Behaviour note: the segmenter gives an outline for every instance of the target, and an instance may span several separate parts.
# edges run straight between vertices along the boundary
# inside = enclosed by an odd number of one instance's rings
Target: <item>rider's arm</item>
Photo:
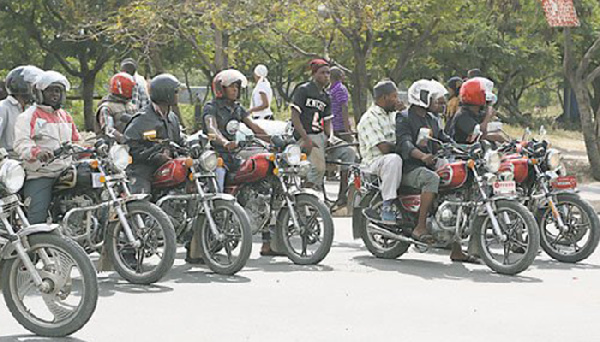
[[[160,165],[166,162],[169,158],[163,153],[163,149],[160,144],[148,142],[144,140],[144,132],[151,129],[142,124],[141,122],[144,118],[136,115],[126,129],[124,135],[126,138],[127,144],[130,148],[130,153],[135,164],[136,163],[142,163],[156,165]]]
[[[296,107],[292,107],[291,112],[292,110],[292,122],[295,130],[299,135],[302,140],[307,140],[308,136],[302,124],[300,117],[300,111]]]
[[[30,120],[33,120],[33,110],[29,110],[17,116],[15,127],[15,140],[13,146],[14,151],[17,153],[22,160],[31,161],[35,160],[37,155],[42,150],[37,145],[34,139],[35,131],[35,123],[33,126]]]
[[[245,123],[247,127],[251,129],[255,136],[264,141],[269,142],[270,142],[270,137],[260,126],[253,122],[251,118],[247,116],[242,119],[244,125]]]
[[[224,147],[229,141],[220,131],[216,119],[216,106],[211,103],[207,103],[204,107],[203,112],[204,124],[204,128],[207,135],[213,135],[215,139],[214,142]]]
[[[119,141],[123,141],[123,136],[120,132],[115,129],[114,118],[111,116],[109,108],[104,106],[100,109],[98,119],[101,130],[104,134],[113,136]]]

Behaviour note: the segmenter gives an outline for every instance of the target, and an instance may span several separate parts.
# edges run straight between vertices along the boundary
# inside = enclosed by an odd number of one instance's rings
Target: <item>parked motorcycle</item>
[[[148,201],[148,195],[130,194],[125,169],[129,163],[128,147],[101,138],[96,144],[96,148],[85,148],[68,144],[55,151],[55,157],[75,157],[74,163],[69,169],[65,170],[54,185],[54,196],[50,211],[55,222],[61,222],[61,230],[63,234],[78,242],[88,253],[99,252],[104,248],[112,265],[119,275],[131,283],[148,284],[159,281],[170,269],[174,261],[176,250],[175,232],[170,219],[159,207]]]
[[[288,135],[273,135],[271,144],[255,138],[252,134],[243,134],[239,144],[241,148],[236,154],[244,161],[236,172],[227,172],[227,179],[225,183],[225,193],[234,195],[247,212],[253,227],[253,234],[268,231],[271,225],[275,225],[274,244],[280,247],[290,260],[299,265],[314,265],[322,261],[329,252],[333,241],[334,227],[330,212],[314,191],[302,188],[300,184],[301,178],[307,174],[310,166],[299,146]],[[234,132],[238,128],[227,127]]]
[[[153,200],[168,213],[174,223],[178,241],[182,243],[190,243],[194,232],[198,232],[200,237],[200,252],[208,267],[217,274],[233,275],[243,268],[250,256],[252,245],[252,236],[250,222],[244,210],[231,195],[218,193],[215,175],[218,159],[215,152],[209,150],[209,138],[201,133],[197,134],[187,139],[187,146],[182,147],[172,142],[158,142],[167,145],[176,157],[160,167],[155,173],[152,186],[153,192]],[[150,141],[156,138],[150,133],[145,135]]]
[[[40,336],[57,337],[67,336],[79,330],[88,322],[95,310],[98,296],[98,287],[95,268],[83,249],[71,240],[60,236],[57,225],[40,224],[30,225],[25,215],[17,193],[24,183],[25,173],[19,162],[8,158],[5,150],[1,148],[0,153],[0,284],[6,304],[14,318],[26,329]]]
[[[485,142],[478,142],[466,151],[461,149],[455,144],[447,144],[437,141],[442,147],[436,156],[439,160],[447,160],[436,171],[440,178],[440,189],[428,220],[428,229],[435,240],[436,244],[448,245],[455,241],[473,239],[482,259],[488,267],[499,273],[513,275],[526,270],[532,263],[539,248],[539,232],[535,219],[528,209],[516,201],[515,186],[514,181],[499,181],[496,175],[500,165],[500,158],[497,152],[490,149]],[[353,216],[353,227],[355,236],[361,237],[369,251],[378,258],[396,258],[404,254],[412,244],[425,249],[428,245],[411,239],[410,234],[417,224],[420,205],[420,190],[402,186],[399,190],[399,197],[396,201],[397,223],[390,226],[369,218],[380,217],[382,202],[377,176],[363,172],[359,178],[360,190]]]
[[[552,149],[546,140],[535,140],[525,141],[525,135],[521,141],[512,141],[499,149],[506,154],[500,167],[500,176],[506,173],[516,181],[520,197],[535,216],[541,231],[541,238],[540,243],[543,250],[554,259],[563,262],[573,263],[581,261],[587,258],[595,251],[600,239],[600,221],[594,209],[589,202],[581,198],[576,192],[577,181],[575,177],[567,175],[561,161],[561,156],[559,151]]]

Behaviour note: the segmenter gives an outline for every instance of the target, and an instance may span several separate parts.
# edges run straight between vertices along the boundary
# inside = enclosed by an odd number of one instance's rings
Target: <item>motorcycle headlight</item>
[[[130,156],[128,152],[128,148],[126,145],[114,144],[109,151],[109,157],[115,167],[120,171],[124,171],[129,164]]]
[[[310,162],[305,160],[300,162],[298,168],[298,176],[305,178],[308,174],[310,170],[311,166]]]
[[[199,164],[202,169],[206,171],[212,172],[212,171],[216,170],[218,162],[217,154],[213,151],[206,151],[201,154],[201,155],[199,159]]]
[[[501,162],[501,160],[498,152],[496,151],[487,151],[485,155],[485,159],[486,167],[489,172],[495,173],[499,170]]]
[[[547,153],[546,160],[547,165],[549,170],[554,170],[558,169],[561,165],[562,157],[559,151],[558,151],[554,149],[549,149]]]
[[[0,184],[8,193],[13,194],[17,193],[22,187],[24,183],[25,177],[25,173],[23,168],[17,160],[7,159],[2,162],[0,169]]]
[[[283,153],[284,159],[289,165],[294,166],[299,165],[301,161],[301,149],[299,145],[298,145],[293,144],[286,147]]]

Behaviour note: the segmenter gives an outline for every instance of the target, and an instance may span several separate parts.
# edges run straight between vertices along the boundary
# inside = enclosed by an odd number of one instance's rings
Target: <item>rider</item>
[[[25,202],[29,202],[28,211],[28,217],[31,224],[44,223],[47,218],[48,210],[52,197],[53,184],[60,174],[72,164],[72,158],[53,159],[53,151],[60,148],[62,143],[79,141],[80,137],[72,118],[62,107],[66,99],[66,93],[70,88],[70,84],[65,76],[55,71],[45,71],[37,77],[34,86],[36,105],[30,107],[23,113],[18,116],[15,126],[15,135],[14,150],[24,162],[27,178],[24,187]]]
[[[445,111],[444,116],[446,128],[449,127],[449,123],[456,113],[458,111],[460,102],[459,97],[459,92],[463,82],[462,78],[458,77],[459,76],[454,76],[449,79],[447,83],[447,88],[449,92],[449,98],[447,102],[447,106]]]
[[[172,110],[173,106],[177,104],[180,82],[176,77],[170,74],[160,74],[152,79],[150,83],[151,104],[145,108],[143,112],[137,113],[126,127],[124,134],[132,156],[132,163],[127,170],[131,180],[131,193],[143,193],[150,194],[152,189],[152,176],[157,169],[172,158],[170,151],[162,142],[166,140],[177,143],[181,143],[180,124],[178,117]]]
[[[124,138],[123,133],[127,124],[127,120],[122,118],[123,115],[132,116],[135,114],[135,108],[131,102],[132,94],[136,83],[132,76],[123,72],[119,72],[110,79],[109,86],[109,93],[102,101],[99,105],[96,113],[97,133],[102,133],[114,136],[119,143],[124,143]]]
[[[395,223],[396,216],[392,209],[392,203],[397,197],[397,190],[400,186],[402,178],[402,160],[399,155],[394,153],[396,144],[395,123],[390,114],[396,112],[399,103],[396,85],[391,81],[383,81],[376,84],[373,90],[373,97],[375,102],[362,116],[357,126],[360,147],[364,169],[370,173],[376,174],[381,180],[380,188],[382,193],[383,203],[380,219],[386,223]]]
[[[147,84],[145,79],[137,72],[138,66],[137,62],[131,58],[125,58],[121,63],[121,72],[125,72],[133,77],[135,81],[135,85],[134,89],[132,93],[132,98],[131,102],[135,108],[135,112],[140,112],[144,110],[151,102],[148,95]]]
[[[486,132],[488,124],[495,117],[496,113],[492,106],[496,101],[496,95],[492,92],[494,84],[491,80],[481,77],[475,77],[465,82],[460,89],[460,108],[447,127],[447,132],[457,143],[468,144],[475,142],[480,131],[482,135],[481,138],[486,140],[503,142],[506,139],[501,135]]]
[[[427,233],[426,220],[438,190],[440,179],[435,171],[436,165],[435,155],[438,149],[438,143],[421,136],[424,132],[430,137],[446,143],[453,140],[445,134],[436,116],[442,111],[446,102],[445,97],[447,92],[443,85],[436,81],[430,80],[420,80],[412,84],[408,91],[408,99],[410,106],[406,114],[397,116],[396,132],[397,142],[396,149],[402,156],[404,163],[402,181],[403,186],[421,189],[421,196],[418,223],[411,235],[414,240],[428,243],[432,242],[433,237]],[[450,257],[453,261],[477,263],[477,259],[463,253],[459,243],[455,242],[452,247],[452,251]]]
[[[235,172],[241,164],[241,161],[234,152],[239,146],[235,139],[238,124],[242,122],[258,137],[265,141],[269,141],[269,137],[263,129],[251,120],[250,114],[241,105],[238,101],[240,96],[241,90],[247,86],[247,78],[240,71],[233,69],[229,69],[220,72],[216,75],[213,81],[213,89],[215,94],[215,98],[205,105],[203,111],[203,122],[206,133],[216,137],[213,146],[223,160],[228,172]],[[261,248],[261,255],[281,255],[272,250],[270,244],[270,232],[263,232],[263,244]],[[223,179],[218,180],[223,183]]]
[[[8,97],[0,102],[0,148],[4,148],[10,154],[12,154],[15,134],[15,124],[18,115],[24,111],[26,107],[34,102],[32,87],[35,80],[43,71],[35,66],[28,65],[26,66],[20,66],[10,71],[6,78],[5,82],[8,94]]]
[[[324,90],[330,81],[330,72],[329,63],[322,59],[315,59],[310,62],[312,74],[312,80],[301,85],[294,91],[293,100],[291,106],[295,138],[300,140],[301,146],[306,152],[311,163],[311,169],[307,177],[306,187],[312,187],[323,188],[323,184],[326,167],[325,162],[325,151],[328,140],[333,146],[341,140],[331,133],[331,106],[330,95]],[[332,160],[340,160],[345,163],[353,163],[357,156],[351,147],[341,147],[330,150],[328,157]],[[339,207],[344,205],[347,201],[348,182],[347,177],[342,177],[339,190],[338,199],[335,206]],[[341,175],[348,174],[349,166],[341,166]]]

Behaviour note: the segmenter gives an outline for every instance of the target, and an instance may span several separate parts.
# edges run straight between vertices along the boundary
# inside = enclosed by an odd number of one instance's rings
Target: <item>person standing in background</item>
[[[445,123],[446,127],[448,127],[451,120],[458,110],[460,101],[459,96],[459,92],[463,82],[461,78],[457,76],[454,76],[449,79],[447,83],[447,88],[449,95],[449,97],[444,115]],[[444,129],[447,130],[447,128]]]
[[[273,113],[270,107],[273,95],[272,89],[270,83],[267,78],[268,70],[266,66],[261,63],[254,68],[254,78],[256,85],[252,93],[251,104],[249,112],[254,120],[259,119],[273,120]]]
[[[349,94],[347,88],[343,83],[345,79],[345,72],[340,68],[335,66],[330,69],[331,76],[331,84],[329,90],[331,101],[331,108],[333,117],[332,122],[334,134],[341,139],[348,142],[352,142],[353,138],[351,134],[352,130],[348,111]]]
[[[133,77],[136,83],[134,90],[133,90],[131,102],[133,104],[136,113],[144,111],[145,107],[150,104],[150,99],[147,88],[147,82],[142,76],[137,73],[138,65],[134,59],[130,58],[125,58],[121,63],[121,71],[127,73]]]

